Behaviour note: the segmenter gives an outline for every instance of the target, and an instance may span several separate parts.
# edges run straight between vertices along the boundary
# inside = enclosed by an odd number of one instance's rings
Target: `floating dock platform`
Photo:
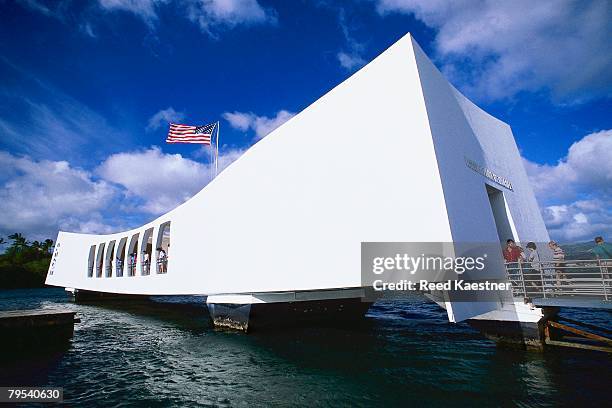
[[[45,348],[67,343],[72,337],[74,330],[74,324],[81,321],[76,316],[76,312],[62,309],[37,309],[33,310],[0,311],[0,344],[2,347],[2,354],[9,353],[12,351],[24,351],[32,347]]]

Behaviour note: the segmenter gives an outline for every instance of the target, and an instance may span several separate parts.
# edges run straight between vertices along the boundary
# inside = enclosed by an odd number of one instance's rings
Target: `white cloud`
[[[15,102],[24,106],[24,111],[22,115],[7,116],[0,119],[0,128],[4,138],[3,142],[10,146],[15,150],[34,156],[52,158],[69,157],[82,146],[91,145],[102,145],[118,142],[122,145],[125,140],[119,132],[110,127],[106,119],[74,99],[67,97],[63,98],[59,92],[55,101],[41,102],[35,102],[23,97],[16,96],[12,98]]]
[[[117,10],[130,12],[141,18],[147,25],[152,25],[158,18],[156,9],[159,4],[166,3],[166,0],[99,0],[99,3],[102,8],[111,11],[115,11]]]
[[[597,235],[612,236],[612,129],[588,134],[570,147],[566,156],[555,165],[542,165],[524,160],[525,165],[529,178],[541,207],[545,222],[551,235],[556,239],[563,241],[570,241],[590,239]]]
[[[176,3],[179,8],[186,11],[186,17],[201,28],[205,32],[214,37],[217,29],[224,28],[233,28],[239,25],[274,24],[277,20],[275,10],[263,8],[256,0],[185,0]],[[99,0],[100,6],[107,10],[118,10],[130,12],[141,18],[147,25],[152,26],[157,22],[159,6],[171,0]]]
[[[248,148],[243,149],[237,148],[232,148],[220,151],[219,162],[219,172],[224,169],[244,154],[244,153]]]
[[[91,23],[86,21],[80,24],[79,27],[82,32],[91,38],[95,39],[97,36],[96,32],[95,32]]]
[[[211,169],[210,164],[205,164],[186,158],[179,154],[164,154],[159,147],[155,146],[145,150],[130,152],[126,152],[110,155],[96,170],[96,174],[106,180],[121,186],[127,201],[135,199],[137,203],[128,209],[156,215],[169,211],[189,199],[209,182],[211,177]],[[224,168],[240,156],[245,150],[231,149],[223,152],[219,158],[219,171]]]
[[[61,229],[65,231],[75,231],[87,234],[108,234],[127,229],[129,228],[106,224],[100,214],[92,214],[89,219],[67,218],[61,227]]]
[[[565,199],[573,197],[580,193],[596,192],[603,196],[612,197],[612,130],[605,130],[587,135],[570,146],[567,156],[563,158],[554,166],[538,164],[525,160],[525,165],[537,196],[549,199],[560,198]]]
[[[256,140],[261,139],[274,130],[293,117],[296,114],[285,110],[281,110],[273,117],[259,116],[251,112],[226,112],[221,116],[234,128],[245,132],[250,129],[254,131]]]
[[[238,25],[273,24],[277,22],[276,11],[264,8],[259,4],[257,0],[190,0],[188,7],[188,18],[199,25],[202,30],[214,36],[213,30],[217,28],[232,28]]]
[[[17,2],[31,9],[39,12],[46,15],[51,15],[52,13],[50,9],[45,5],[35,0],[21,0]]]
[[[226,112],[222,114],[223,118],[234,128],[240,130],[244,132],[248,131],[251,126],[254,122],[257,117],[255,114],[235,111],[236,112]]]
[[[98,11],[107,12],[123,12],[132,14],[143,21],[152,31],[159,21],[160,12],[163,6],[174,9],[176,15],[181,15],[193,23],[198,25],[202,31],[214,38],[218,36],[218,32],[241,25],[247,26],[252,25],[277,24],[277,14],[274,9],[267,7],[262,7],[257,0],[97,0]],[[40,13],[46,16],[56,18],[68,24],[74,24],[75,20],[91,17],[91,8],[82,9],[73,5],[78,2],[68,0],[60,1],[57,5],[49,6],[37,0],[22,0],[18,2],[30,10]],[[87,21],[79,26],[83,33],[93,38],[97,37],[91,22]]]
[[[356,53],[349,53],[342,51],[337,53],[337,58],[341,66],[348,71],[352,71],[365,65],[366,63],[363,57]]]
[[[575,0],[539,1],[520,0],[516,1],[462,0],[453,2],[425,0],[375,0],[379,14],[398,13],[412,14],[427,25],[437,30],[435,45],[438,56],[448,74],[455,75],[467,91],[484,99],[496,99],[510,97],[521,91],[532,91],[549,90],[556,102],[574,103],[612,94],[612,55],[609,51],[612,32],[612,8],[607,1],[579,1]],[[460,73],[457,66],[469,66]]]
[[[184,119],[184,113],[175,111],[171,106],[167,108],[159,111],[152,116],[149,120],[146,129],[148,131],[154,130],[158,129],[163,126],[167,126],[171,122],[175,122]]]
[[[158,215],[172,209],[188,199],[204,187],[210,180],[210,165],[191,160],[178,155],[164,154],[157,146],[146,150],[112,154],[93,172],[73,167],[66,161],[33,160],[28,157],[19,157],[0,150],[0,237],[15,232],[20,232],[30,239],[54,238],[58,230],[88,233],[110,233],[134,227],[134,221],[128,217],[135,214]],[[219,170],[223,169],[243,154],[244,149],[227,149],[219,156]]]
[[[63,20],[65,16],[65,10],[68,5],[66,1],[54,2],[50,4],[44,4],[37,0],[18,0],[18,3],[25,7],[29,9],[40,13],[46,16],[56,18],[56,19]]]
[[[597,199],[593,200],[580,200],[573,203],[560,205],[552,205],[542,208],[544,220],[552,237],[557,240],[564,242],[568,242],[590,240],[599,235],[607,236],[609,240],[612,237],[612,216],[609,200],[607,203],[602,200]]]
[[[3,103],[0,107],[0,145],[4,149],[34,157],[43,157],[47,159],[65,159],[83,161],[84,156],[80,150],[85,146],[90,146],[87,158],[95,157],[101,154],[101,150],[90,147],[109,146],[120,149],[128,144],[131,137],[111,126],[106,118],[84,104],[41,80],[7,60],[0,57],[0,66],[5,73],[7,81],[0,83],[0,95],[3,99]],[[23,95],[36,95],[35,100]]]
[[[368,62],[363,58],[362,54],[364,50],[364,45],[356,40],[351,33],[348,25],[346,21],[346,15],[344,9],[341,8],[338,13],[338,22],[347,46],[348,50],[341,50],[336,56],[341,66],[347,71],[351,72],[365,65]]]
[[[183,157],[179,154],[164,154],[157,146],[146,150],[133,152],[125,152],[111,155],[96,169],[96,173],[106,180],[120,185],[125,188],[127,198],[141,198],[144,202],[139,209],[152,214],[160,214],[173,208],[185,201],[202,188],[209,180],[209,167],[203,164]]]
[[[94,180],[89,172],[71,166],[67,161],[35,161],[27,157],[18,157],[6,152],[0,151],[0,213],[0,235],[16,232],[21,232],[31,239],[53,238],[59,228],[81,231],[81,219],[100,219],[100,211],[108,207],[118,191],[104,180]],[[99,223],[86,226],[89,232],[108,232],[109,226]]]

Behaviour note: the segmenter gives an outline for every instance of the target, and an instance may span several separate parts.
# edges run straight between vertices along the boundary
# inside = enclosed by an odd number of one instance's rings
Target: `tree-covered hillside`
[[[0,254],[0,288],[10,288],[43,287],[51,258],[54,244],[53,240],[49,239],[42,242],[36,241],[29,242],[21,233],[15,233],[8,236],[8,243],[4,238],[0,237],[0,244],[2,248],[5,248],[4,253]]]

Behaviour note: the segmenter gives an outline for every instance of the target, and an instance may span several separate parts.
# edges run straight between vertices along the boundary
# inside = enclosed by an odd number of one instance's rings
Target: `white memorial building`
[[[222,325],[220,306],[246,305],[246,324],[251,311],[274,312],[274,305],[302,311],[323,307],[320,311],[367,310],[361,279],[360,248],[362,242],[503,242],[507,240],[544,242],[549,239],[509,125],[487,114],[455,89],[437,69],[410,35],[406,35],[383,53],[249,149],[190,200],[140,228],[108,235],[89,235],[60,231],[46,284],[67,288],[74,293],[132,295],[205,295],[214,318]],[[542,316],[537,309],[522,309],[518,303],[511,308],[484,302],[455,304],[448,302],[444,305],[452,322],[482,317],[492,320],[536,321]]]

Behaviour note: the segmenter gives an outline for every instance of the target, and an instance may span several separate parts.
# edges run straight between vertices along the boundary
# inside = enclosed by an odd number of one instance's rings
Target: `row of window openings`
[[[117,246],[115,240],[109,242],[108,246],[104,243],[91,246],[89,252],[87,276],[93,278],[95,269],[97,277],[102,277],[104,268],[104,276],[113,277],[113,263],[115,268],[115,276],[120,277],[124,276],[124,262],[127,276],[136,276],[138,262],[140,257],[140,275],[150,275],[153,259],[156,273],[161,274],[167,273],[169,246],[170,248],[170,222],[166,222],[160,226],[158,233],[155,247],[153,247],[153,227],[145,230],[142,241],[139,241],[140,232],[135,234],[128,241],[127,237],[121,238]]]

